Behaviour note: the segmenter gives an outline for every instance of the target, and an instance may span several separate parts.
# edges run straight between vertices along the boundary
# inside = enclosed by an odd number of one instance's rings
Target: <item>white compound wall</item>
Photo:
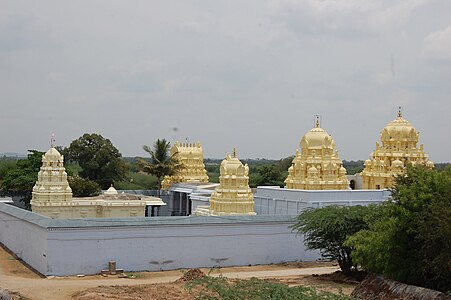
[[[0,241],[30,265],[45,275],[54,275],[95,274],[108,267],[108,261],[117,261],[117,267],[129,271],[141,271],[170,270],[182,268],[249,265],[277,263],[291,261],[312,261],[320,258],[318,253],[305,250],[301,237],[295,235],[288,227],[293,221],[293,216],[202,217],[175,217],[73,220],[54,220],[17,208],[0,204]]]
[[[361,205],[380,204],[389,198],[391,194],[389,190],[303,190],[289,189],[277,187],[259,186],[254,197],[254,208],[257,215],[298,215],[303,209],[310,208],[317,208],[330,205],[350,206]]]

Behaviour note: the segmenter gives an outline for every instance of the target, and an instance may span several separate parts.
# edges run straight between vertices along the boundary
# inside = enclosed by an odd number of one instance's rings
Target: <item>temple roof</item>
[[[248,171],[249,169],[247,165],[243,165],[241,161],[236,157],[236,150],[234,147],[233,153],[233,157],[228,154],[227,154],[226,158],[222,161],[220,167],[220,171],[221,175],[235,175],[246,176],[248,175]]]
[[[415,131],[415,129],[410,122],[405,119],[401,116],[398,116],[397,118],[392,121],[388,123],[384,129],[390,132],[401,132],[410,133],[411,129]]]
[[[118,192],[111,184],[111,186],[105,193],[105,195],[113,195],[118,194]]]
[[[63,156],[52,146],[44,155],[43,158],[43,160],[48,161],[56,162],[62,159]]]
[[[304,148],[316,149],[327,148],[334,148],[335,143],[332,138],[327,132],[327,131],[322,128],[318,127],[315,127],[305,134],[301,141],[301,147]]]

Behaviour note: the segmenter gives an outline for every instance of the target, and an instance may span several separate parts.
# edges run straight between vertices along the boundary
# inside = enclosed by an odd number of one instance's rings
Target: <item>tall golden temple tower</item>
[[[184,143],[176,142],[170,151],[170,155],[176,157],[182,165],[182,167],[174,175],[165,177],[162,183],[162,188],[166,189],[170,188],[173,183],[188,182],[208,182],[209,179],[205,167],[204,162],[203,151],[200,143]]]
[[[339,157],[338,151],[335,151],[335,142],[329,134],[324,129],[320,127],[319,117],[316,116],[315,127],[305,134],[300,143],[301,149],[301,153],[297,150],[291,166],[288,170],[289,174],[285,181],[286,188],[291,189],[320,190],[342,190],[349,189],[349,182],[346,176],[346,169],[342,166],[342,162]]]
[[[432,162],[428,160],[428,156],[424,151],[424,147],[422,143],[418,149],[417,145],[419,140],[419,132],[406,120],[402,117],[401,108],[399,108],[397,117],[386,126],[381,132],[380,137],[382,145],[376,141],[376,149],[371,154],[369,159],[365,161],[365,168],[361,173],[364,189],[383,189],[392,187],[396,175],[402,174],[407,164],[425,164],[430,167],[435,166]]]
[[[234,148],[233,157],[228,154],[222,162],[220,168],[220,184],[211,195],[209,211],[213,215],[255,215],[254,208],[253,194],[249,186],[249,168],[247,164],[243,165],[240,160],[236,156],[236,151]]]

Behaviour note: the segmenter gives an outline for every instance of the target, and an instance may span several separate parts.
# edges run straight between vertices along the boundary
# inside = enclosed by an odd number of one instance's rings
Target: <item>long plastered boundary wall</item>
[[[319,258],[318,252],[306,251],[301,237],[296,235],[287,227],[293,223],[293,216],[254,216],[232,217],[168,217],[146,218],[55,220],[5,204],[0,204],[0,242],[42,274],[59,276],[79,274],[95,274],[108,267],[108,261],[117,261],[117,267],[129,271],[143,271],[170,270],[184,268],[251,265],[276,263],[292,261],[312,261]]]

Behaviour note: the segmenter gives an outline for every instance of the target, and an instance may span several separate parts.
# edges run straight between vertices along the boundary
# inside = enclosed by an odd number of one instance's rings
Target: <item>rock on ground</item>
[[[374,274],[370,274],[351,292],[351,297],[359,299],[372,300],[383,300],[387,299],[400,300],[451,300],[451,298],[445,294],[434,290],[401,283],[393,280],[387,279],[379,275]]]
[[[194,268],[196,269],[191,269],[186,272],[178,281],[184,282],[188,282],[193,280],[202,278],[206,276],[200,269]]]
[[[11,296],[10,295],[6,290],[2,289],[0,289],[0,300],[12,300]]]

